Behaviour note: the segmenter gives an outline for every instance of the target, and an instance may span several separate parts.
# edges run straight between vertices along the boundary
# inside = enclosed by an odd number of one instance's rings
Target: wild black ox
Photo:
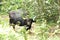
[[[13,25],[13,29],[15,29],[15,24],[16,26],[18,22],[19,24],[19,26],[23,26],[26,25],[27,29],[26,30],[32,29],[31,28],[31,26],[33,22],[37,22],[35,20],[27,18],[28,19],[24,19],[23,20],[22,15],[25,15],[26,17],[27,13],[20,9],[16,11],[14,10],[15,11],[10,11],[9,14],[10,21],[9,22],[12,27]]]

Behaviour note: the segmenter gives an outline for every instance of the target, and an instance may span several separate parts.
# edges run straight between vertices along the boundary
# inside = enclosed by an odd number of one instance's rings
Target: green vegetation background
[[[60,37],[59,39],[60,35],[60,0],[0,0],[0,40],[60,40]],[[13,29],[9,27],[9,16],[8,12],[12,10],[15,10],[20,9],[21,8],[27,11],[29,15],[28,14],[28,18],[31,18],[36,17],[35,21],[36,19],[36,23],[34,25],[33,23],[32,31],[32,35],[30,34],[29,36],[28,32],[27,34],[24,28],[21,30],[19,29],[18,33],[13,30]]]

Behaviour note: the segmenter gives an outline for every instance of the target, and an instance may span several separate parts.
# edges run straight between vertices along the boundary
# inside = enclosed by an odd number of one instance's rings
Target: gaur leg
[[[25,30],[30,30],[31,29],[31,25],[27,25],[27,29]]]
[[[15,26],[13,18],[12,20],[11,18],[9,22],[10,26],[12,26],[15,31]]]

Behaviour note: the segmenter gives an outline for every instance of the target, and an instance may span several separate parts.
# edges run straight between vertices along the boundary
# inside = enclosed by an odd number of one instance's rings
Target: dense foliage
[[[59,2],[58,1],[60,0],[11,0],[13,1],[9,0],[1,0],[0,3],[0,13],[3,14],[9,14],[7,13],[11,10],[16,10],[21,8],[25,10],[27,10],[27,11],[29,14],[29,16],[27,17],[32,18],[35,16],[37,17],[35,18],[39,20],[37,21],[45,21],[46,20],[48,22],[53,22],[58,23],[56,22],[60,19],[59,16],[59,11],[58,13],[59,9]]]
[[[47,34],[47,32],[49,33],[49,32],[52,32],[54,33],[60,31],[60,0],[0,0],[0,25],[3,25],[3,27],[6,27],[7,24],[8,24],[8,21],[7,20],[10,20],[9,19],[4,17],[4,15],[8,15],[8,12],[12,10],[23,9],[23,10],[26,10],[29,15],[26,16],[27,18],[34,18],[34,17],[37,17],[35,19],[36,20],[36,24],[35,24],[35,30],[33,30],[35,32],[36,35],[35,35],[37,37],[37,39],[39,39],[39,40],[49,40],[49,38],[48,38],[49,35]],[[14,38],[11,38],[15,40],[15,37],[14,36],[16,36],[16,35],[12,34],[11,35],[10,34],[6,36],[10,36],[8,38],[14,37]],[[3,37],[4,35],[0,35],[0,36],[2,36],[1,39],[5,38]],[[26,34],[25,31],[23,31],[23,34]],[[18,40],[19,37],[16,40]],[[27,38],[25,40],[27,40]],[[48,39],[46,39],[47,37]],[[59,39],[56,39],[59,40]],[[2,16],[3,15],[3,17]],[[42,32],[40,33],[40,32]],[[50,35],[52,35],[50,34]],[[5,19],[4,18],[5,18]],[[8,25],[9,26],[9,25]],[[10,33],[10,32],[9,32]],[[13,33],[13,32],[12,32]],[[19,35],[19,34],[18,34]],[[26,36],[26,35],[25,35]],[[48,35],[48,36],[47,36]],[[37,36],[38,36],[38,37]],[[54,38],[54,37],[53,37]],[[29,39],[29,38],[28,38]],[[52,38],[51,38],[52,39]],[[55,39],[54,40],[55,40]]]

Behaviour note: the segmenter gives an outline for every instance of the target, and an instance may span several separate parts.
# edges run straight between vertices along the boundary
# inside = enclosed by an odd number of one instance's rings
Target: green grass
[[[9,17],[6,15],[0,15],[0,40],[60,40],[60,38],[59,37],[55,35],[56,36],[50,36],[48,35],[48,31],[46,30],[50,29],[46,26],[47,25],[43,23],[40,25],[36,23],[37,24],[33,24],[32,30],[28,31],[25,30],[25,28],[22,28],[16,31],[18,32],[16,32],[12,29],[13,28],[9,26]],[[33,33],[28,33],[31,31]]]

